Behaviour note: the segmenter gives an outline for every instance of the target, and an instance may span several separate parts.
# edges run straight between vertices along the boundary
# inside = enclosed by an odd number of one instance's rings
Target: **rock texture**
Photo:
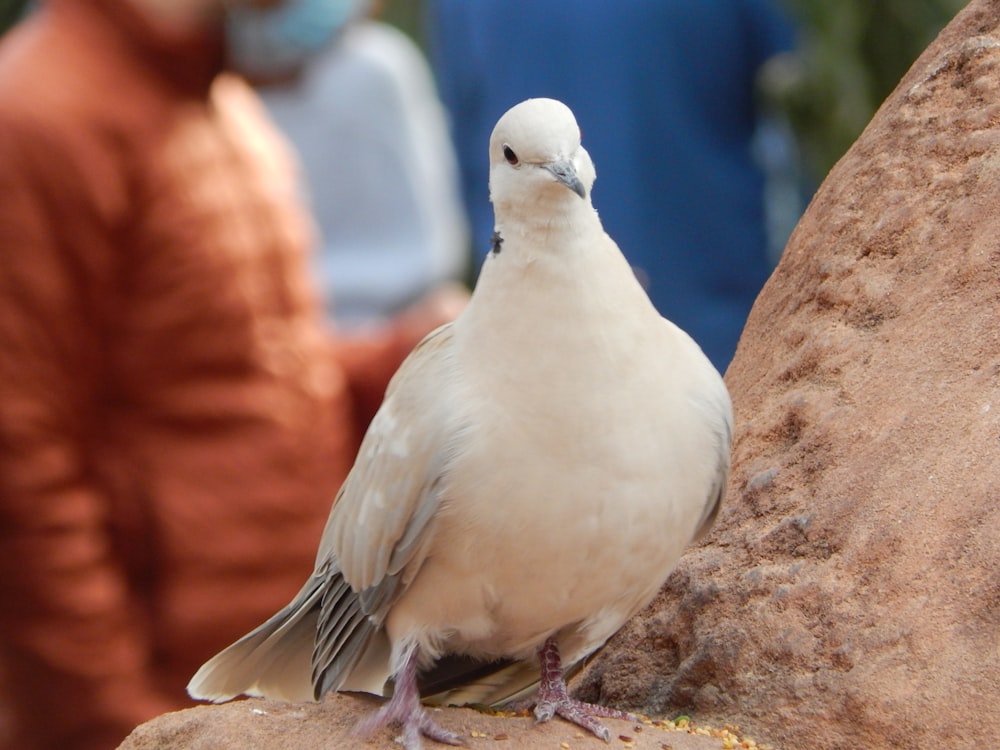
[[[362,748],[366,750],[400,750],[390,732],[379,732],[365,740],[351,734],[356,722],[378,705],[374,698],[341,694],[330,696],[322,703],[291,704],[261,700],[240,701],[216,706],[204,706],[164,715],[139,727],[120,745],[119,750],[338,750],[342,748]],[[444,728],[463,733],[471,749],[509,750],[610,748],[619,750],[721,750],[724,740],[681,731],[617,721],[607,721],[613,737],[609,745],[558,719],[538,726],[532,718],[488,716],[469,709],[444,709],[438,717]],[[426,740],[426,749],[447,747]]]
[[[618,634],[584,676],[583,696],[658,714],[681,708],[700,718],[735,720],[753,736],[782,748],[997,747],[1000,743],[1000,1],[974,0],[921,56],[850,151],[829,174],[789,242],[785,256],[755,304],[727,379],[735,404],[737,427],[728,503],[709,541],[689,552],[656,603]]]

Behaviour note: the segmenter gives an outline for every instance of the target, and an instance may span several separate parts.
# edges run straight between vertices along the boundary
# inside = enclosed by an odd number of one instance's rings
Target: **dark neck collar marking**
[[[502,237],[498,231],[494,231],[491,237],[490,244],[491,242],[491,250],[492,254],[497,255],[500,253],[503,241]]]

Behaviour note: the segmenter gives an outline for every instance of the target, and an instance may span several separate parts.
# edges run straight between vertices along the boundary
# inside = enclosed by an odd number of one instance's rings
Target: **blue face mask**
[[[252,78],[265,80],[284,77],[294,73],[305,63],[323,49],[344,25],[367,9],[368,0],[289,0],[281,5],[264,9],[233,5],[227,12],[225,32],[229,65],[238,72]]]

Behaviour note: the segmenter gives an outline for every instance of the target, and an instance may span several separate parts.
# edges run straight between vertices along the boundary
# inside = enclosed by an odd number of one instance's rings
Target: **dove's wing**
[[[337,498],[322,539],[314,573],[295,599],[276,615],[204,664],[187,687],[192,696],[216,701],[229,699],[241,693],[287,700],[306,700],[340,688],[381,693],[391,672],[388,640],[379,627],[395,598],[419,567],[425,552],[428,529],[438,505],[437,487],[447,464],[452,442],[446,432],[453,421],[439,411],[450,399],[433,398],[452,380],[450,326],[441,327],[424,339],[402,365],[390,384],[384,401],[367,432],[355,464]]]
[[[714,523],[720,509],[725,494],[730,466],[730,456],[732,429],[731,416],[729,412],[723,412],[720,408],[718,412],[721,416],[719,424],[717,454],[717,472],[709,493],[702,515],[691,543],[699,541],[708,533]]]
[[[419,569],[426,554],[432,523],[439,505],[441,481],[456,450],[456,418],[445,412],[455,401],[442,395],[456,379],[452,350],[452,331],[450,323],[434,331],[414,350],[391,381],[384,400],[366,433],[353,468],[340,490],[323,536],[317,559],[317,570],[327,570],[327,583],[323,597],[313,661],[313,677],[318,695],[353,684],[376,685],[389,667],[386,659],[370,659],[372,644],[377,644],[380,653],[386,651],[384,640],[374,638],[392,605]],[[379,674],[350,674],[359,664],[364,672],[373,669]]]
[[[702,400],[706,421],[710,426],[716,440],[715,451],[716,473],[692,542],[697,542],[707,534],[717,517],[726,489],[729,474],[732,436],[732,409],[728,393],[720,379]],[[706,377],[706,382],[714,382]]]
[[[688,350],[687,356],[679,361],[686,363],[691,379],[691,384],[687,394],[698,415],[698,423],[706,427],[712,439],[711,455],[715,471],[691,543],[697,542],[708,533],[718,515],[725,493],[729,474],[733,424],[731,399],[723,380],[689,335],[669,320],[662,318],[662,324],[674,340]]]
[[[455,435],[448,434],[455,421],[442,412],[454,403],[443,394],[456,377],[452,352],[452,324],[438,328],[418,345],[392,379],[383,402],[366,433],[354,465],[338,495],[320,545],[316,568],[335,558],[346,582],[368,602],[372,611],[382,610],[380,589],[410,563],[419,563],[423,534],[437,509],[439,484],[455,448]]]

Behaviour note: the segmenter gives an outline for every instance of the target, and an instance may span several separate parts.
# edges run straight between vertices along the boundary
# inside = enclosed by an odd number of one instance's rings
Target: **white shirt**
[[[322,55],[312,61],[300,77],[290,84],[263,88],[259,91],[273,119],[299,151],[322,246],[316,257],[316,273],[328,313],[344,326],[382,319],[416,299],[436,283],[461,276],[469,260],[468,227],[460,197],[457,163],[443,110],[426,60],[411,39],[390,25],[365,19],[350,24]]]

